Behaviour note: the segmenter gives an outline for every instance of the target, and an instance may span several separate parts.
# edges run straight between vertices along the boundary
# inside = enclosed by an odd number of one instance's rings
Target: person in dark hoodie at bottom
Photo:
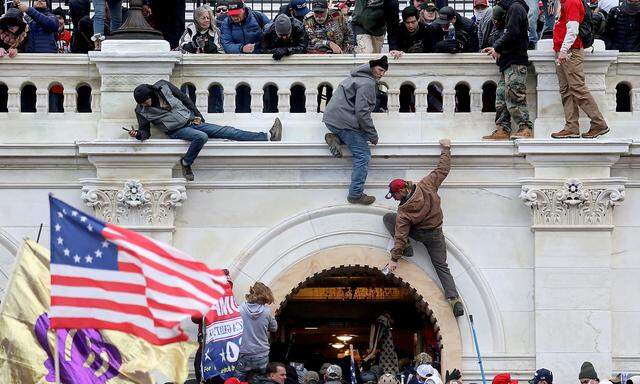
[[[248,372],[255,370],[259,370],[264,373],[269,361],[269,353],[270,349],[269,338],[269,332],[275,332],[277,329],[277,323],[271,309],[268,305],[273,303],[274,299],[271,290],[264,284],[260,282],[256,282],[250,289],[246,297],[246,302],[240,305],[239,311],[243,319],[244,331],[238,359],[236,369],[240,380],[244,382],[245,376]]]
[[[494,42],[493,47],[486,48],[482,51],[495,59],[501,73],[501,78],[498,84],[496,96],[496,128],[492,134],[482,138],[485,140],[501,140],[533,138],[532,129],[533,125],[530,119],[526,99],[526,86],[528,59],[527,49],[528,45],[528,21],[527,17],[528,5],[522,0],[499,0],[496,5],[506,11],[504,33]],[[511,117],[518,124],[517,133],[511,134]]]

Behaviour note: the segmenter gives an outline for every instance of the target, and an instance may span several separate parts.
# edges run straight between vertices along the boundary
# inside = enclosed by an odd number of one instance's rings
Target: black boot
[[[187,181],[193,181],[194,179],[194,175],[190,165],[185,164],[183,159],[182,158],[180,162],[182,170],[182,173],[184,177]]]

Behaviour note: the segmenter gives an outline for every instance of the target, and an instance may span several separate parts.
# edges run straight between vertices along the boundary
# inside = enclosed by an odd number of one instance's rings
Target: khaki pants
[[[583,65],[584,57],[584,51],[581,49],[571,49],[569,59],[562,64],[556,66],[560,92],[566,121],[565,125],[565,129],[579,134],[579,111],[578,107],[584,111],[591,120],[591,129],[598,130],[606,129],[607,124],[595,101],[586,85]]]
[[[354,48],[356,53],[380,53],[384,42],[384,35],[380,36],[376,36],[364,34],[360,34],[356,35],[356,44],[358,45]]]

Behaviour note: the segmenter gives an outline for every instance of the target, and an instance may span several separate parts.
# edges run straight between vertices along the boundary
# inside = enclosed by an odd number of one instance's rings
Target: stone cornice
[[[538,139],[533,139],[529,140],[520,140],[516,141],[517,151],[519,154],[526,155],[536,154],[555,155],[560,154],[564,155],[577,154],[628,154],[630,147],[633,142],[631,139],[616,139],[594,140],[574,139],[560,140]]]

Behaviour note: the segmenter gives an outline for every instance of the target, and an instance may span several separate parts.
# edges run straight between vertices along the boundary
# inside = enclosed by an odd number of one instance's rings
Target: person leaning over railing
[[[308,53],[329,53],[327,54],[353,53],[354,45],[354,39],[353,32],[344,15],[339,9],[329,9],[327,0],[315,0],[311,3],[313,12],[308,13],[304,21],[305,30],[309,38],[309,42]]]
[[[224,52],[220,39],[220,32],[216,24],[212,9],[206,4],[195,9],[194,14],[194,22],[188,24],[179,42],[179,49],[184,52],[197,54],[198,53],[207,53],[212,54]]]
[[[23,18],[23,14],[18,8],[9,8],[4,15],[0,18],[0,58],[6,55],[11,58],[15,57],[17,54],[27,36],[28,27]]]
[[[46,0],[37,0],[33,3],[33,7],[30,7],[18,0],[13,0],[13,4],[22,12],[30,16],[28,37],[23,50],[28,53],[57,53],[56,37],[58,30],[58,24],[57,17],[51,13],[47,6]]]
[[[434,37],[434,51],[440,53],[449,53],[478,52],[479,50],[477,27],[472,20],[461,15],[451,7],[447,6],[440,9],[438,18],[430,27]]]
[[[285,14],[279,14],[273,22],[266,27],[262,37],[262,53],[271,54],[274,60],[280,60],[284,57],[294,54],[301,54],[306,52],[308,44],[308,38],[302,23],[296,19]]]
[[[389,43],[390,55],[395,58],[399,58],[405,53],[420,53],[431,52],[430,47],[432,44],[429,43],[432,38],[429,27],[419,23],[419,13],[417,9],[411,5],[402,10],[402,21],[399,25],[396,39],[389,39]]]
[[[264,28],[269,22],[268,17],[262,13],[251,9],[245,6],[242,0],[233,0],[228,3],[227,16],[222,23],[220,27],[221,31],[221,38],[225,53],[261,53],[261,39]]]

